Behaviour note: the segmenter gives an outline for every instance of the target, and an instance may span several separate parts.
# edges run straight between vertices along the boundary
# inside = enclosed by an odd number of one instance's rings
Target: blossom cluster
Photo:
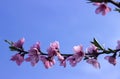
[[[103,58],[108,61],[111,64],[116,65],[116,57],[120,50],[120,40],[118,40],[117,45],[115,49],[115,50],[108,48],[107,50],[102,46],[100,45],[96,39],[94,39],[91,43],[91,44],[87,49],[86,47],[86,51],[83,50],[83,46],[81,44],[79,45],[74,46],[73,49],[74,53],[72,54],[65,54],[61,53],[59,49],[60,49],[60,45],[58,41],[53,41],[55,42],[50,43],[50,45],[47,49],[47,53],[43,53],[41,50],[41,47],[40,42],[36,42],[35,44],[31,46],[29,50],[27,51],[24,50],[23,45],[25,41],[25,40],[26,39],[22,38],[20,39],[16,42],[10,42],[6,40],[10,45],[9,49],[10,48],[13,51],[17,51],[17,54],[16,54],[11,57],[11,61],[15,61],[17,65],[21,65],[24,61],[29,62],[30,62],[32,66],[35,66],[40,60],[44,65],[44,67],[48,69],[49,68],[50,68],[54,65],[55,65],[56,62],[55,57],[57,57],[59,62],[60,62],[60,66],[66,67],[68,61],[69,63],[72,67],[76,66],[80,61],[81,63],[81,60],[85,60],[88,63],[92,65],[96,68],[100,68],[100,64],[97,59],[99,55],[104,54],[111,54],[113,55],[108,55]],[[25,56],[26,55],[28,56]]]
[[[107,3],[102,2],[104,3],[95,2],[97,3],[92,4],[99,7],[95,10],[96,15],[97,14],[102,13],[103,16],[107,14],[107,13],[111,11],[111,8],[107,6]]]
[[[114,10],[113,8],[114,11],[118,11],[120,14],[120,2],[115,0],[86,0],[90,2],[87,3],[93,3],[94,6],[98,6],[97,7],[95,11],[96,15],[97,14],[101,13],[103,16],[105,15],[112,10],[109,6],[108,5],[109,3],[115,6],[116,6]]]

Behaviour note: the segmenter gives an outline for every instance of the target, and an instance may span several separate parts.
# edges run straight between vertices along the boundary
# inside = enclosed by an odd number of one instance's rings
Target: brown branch
[[[119,9],[120,7],[120,2],[113,0],[109,0],[107,1],[118,7]]]

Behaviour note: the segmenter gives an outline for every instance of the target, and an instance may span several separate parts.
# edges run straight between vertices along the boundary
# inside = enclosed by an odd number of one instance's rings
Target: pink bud
[[[21,39],[14,43],[13,42],[13,46],[17,47],[18,48],[22,48],[23,44],[24,44],[25,40],[26,39],[22,38]]]
[[[21,65],[24,60],[24,56],[23,56],[20,54],[16,54],[14,55],[13,55],[11,59],[12,61],[16,61],[17,65]]]
[[[95,59],[87,59],[87,63],[88,63],[92,65],[96,68],[100,68],[100,66],[99,62]]]
[[[84,56],[85,54],[83,51],[83,47],[80,45],[76,46],[73,47],[73,48],[75,52],[73,56],[75,57],[75,61],[78,62],[80,62]]]
[[[59,42],[58,41],[54,41],[56,42],[50,43],[50,47],[48,49],[47,48],[48,56],[52,57],[56,55],[57,55],[57,53],[59,49]]]
[[[78,62],[76,60],[74,55],[67,58],[67,60],[71,63],[69,64],[73,67],[76,66]]]
[[[92,4],[99,7],[95,10],[96,14],[102,13],[102,15],[107,15],[105,14],[111,11],[111,8],[106,5],[108,4],[104,3],[97,3],[99,2]]]
[[[96,46],[92,44],[91,46],[87,48],[87,52],[90,53],[97,53],[97,47]]]
[[[27,62],[31,62],[31,65],[34,66],[37,64],[40,59],[40,43],[39,42],[35,42],[37,43],[33,45],[30,49],[28,55],[29,57],[25,59]]]
[[[54,43],[50,43],[50,47],[54,49],[59,49],[59,42],[57,41],[52,42]]]
[[[83,47],[80,45],[76,46],[73,47],[73,48],[76,53],[82,52],[83,51]]]
[[[108,62],[114,65],[116,65],[116,58],[112,56],[107,56],[103,57],[107,60],[108,60]]]
[[[52,67],[55,63],[55,60],[53,58],[49,58],[45,56],[41,55],[40,58],[41,60],[44,64],[45,68],[47,68],[47,69]]]
[[[66,67],[66,59],[62,60],[60,60],[60,66],[62,66]]]

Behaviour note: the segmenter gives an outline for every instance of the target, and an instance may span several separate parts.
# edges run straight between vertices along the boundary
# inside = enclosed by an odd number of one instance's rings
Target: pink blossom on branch
[[[76,66],[77,63],[81,61],[84,56],[85,55],[83,51],[83,47],[80,45],[76,46],[73,47],[75,53],[71,56],[66,59],[70,62],[71,67],[72,66]]]
[[[48,53],[48,54],[41,52],[40,48],[40,44],[41,43],[37,42],[30,48],[31,49],[27,51],[23,50],[22,45],[23,47],[24,42],[24,38],[21,39],[16,42],[12,44],[11,42],[10,44],[8,40],[7,42],[12,46],[10,47],[14,46],[18,48],[20,48],[20,50],[14,50],[20,53],[18,53],[12,56],[11,60],[16,62],[19,65],[21,65],[24,60],[24,55],[28,54],[28,56],[25,60],[25,61],[30,62],[32,66],[34,66],[40,61],[42,61],[44,65],[47,69],[52,67],[55,63],[55,61],[54,56],[58,56],[57,57],[60,62],[60,66],[66,67],[66,62],[68,61],[72,67],[76,66],[78,62],[79,63],[84,57],[84,60],[86,60],[86,62],[92,65],[96,68],[100,68],[100,64],[97,60],[97,57],[102,54],[110,54],[114,52],[113,56],[106,56],[105,59],[109,61],[108,62],[114,65],[116,65],[116,57],[118,54],[116,53],[119,53],[120,49],[120,40],[118,40],[117,44],[116,49],[112,49],[108,48],[108,50],[106,49],[102,49],[102,48],[98,50],[98,48],[99,47],[101,47],[98,42],[95,41],[95,38],[91,45],[87,48],[87,52],[84,52],[83,50],[83,46],[79,45],[73,47],[73,49],[75,53],[73,54],[61,54],[60,50],[59,52],[60,45],[59,47],[59,43],[60,42],[56,41],[52,43],[50,43],[50,45],[47,51]],[[98,44],[98,46],[97,48],[96,46],[97,46],[96,43]]]
[[[96,46],[92,44],[91,46],[87,48],[87,53],[93,54],[91,53],[97,53],[98,51],[97,52],[97,47]]]
[[[36,48],[39,52],[40,50],[40,42],[36,42],[31,48],[31,49],[34,48]]]
[[[62,66],[66,67],[66,57],[62,56],[58,51],[57,55],[58,59],[60,62],[60,66]]]
[[[14,55],[13,55],[11,59],[9,60],[16,61],[17,66],[18,65],[21,65],[24,60],[24,55],[18,53]]]
[[[74,46],[73,48],[75,53],[74,55],[75,57],[77,62],[80,62],[84,56],[85,54],[83,50],[83,46],[79,45],[78,46]]]
[[[37,43],[33,45],[30,49],[28,55],[29,57],[25,59],[27,62],[31,62],[31,65],[34,66],[37,64],[40,59],[40,43],[39,42],[35,42]]]
[[[59,46],[60,48],[59,43],[60,42],[56,41],[52,43],[50,43],[50,46],[47,50],[49,58],[50,57],[56,56],[59,50]]]
[[[77,62],[78,63],[76,59],[75,55],[68,57],[67,59],[72,67],[76,66]]]
[[[64,59],[64,57],[60,54],[59,50],[60,46],[58,41],[54,41],[56,42],[50,43],[50,46],[47,50],[49,58],[50,57],[52,57],[57,56],[58,58],[58,60],[63,61]]]
[[[24,44],[25,40],[26,39],[22,38],[21,39],[14,43],[13,42],[13,46],[17,47],[18,48],[22,48],[23,44]]]
[[[43,63],[46,69],[51,68],[55,63],[55,61],[53,57],[51,58],[47,57],[43,55],[42,56],[41,54],[40,59]]]
[[[64,60],[65,59],[64,56],[63,56],[58,52],[57,54],[58,60]]]
[[[103,57],[107,60],[108,60],[109,63],[115,65],[116,65],[116,58],[112,56],[107,56]]]
[[[91,64],[92,65],[96,68],[100,68],[100,63],[95,59],[87,59],[87,63]]]
[[[95,11],[96,14],[102,13],[103,16],[107,14],[107,13],[111,11],[111,8],[106,5],[108,4],[104,3],[100,3],[97,2],[92,5],[98,6],[98,7]]]
[[[64,60],[59,60],[60,62],[60,66],[66,67],[66,59],[62,59]]]

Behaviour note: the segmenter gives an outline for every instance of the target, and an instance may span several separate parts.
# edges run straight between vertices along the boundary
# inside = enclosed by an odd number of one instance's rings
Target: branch
[[[119,9],[120,7],[120,2],[113,0],[109,0],[107,1],[118,7]]]
[[[84,51],[82,46],[81,45],[75,46],[73,48],[75,53],[71,54],[64,54],[60,52],[59,47],[59,43],[60,42],[56,41],[52,43],[50,43],[50,45],[47,51],[47,53],[42,52],[40,49],[40,43],[38,42],[32,46],[31,46],[30,50],[26,51],[23,48],[24,39],[23,38],[21,39],[16,42],[11,42],[7,40],[4,41],[6,42],[10,45],[9,47],[11,51],[17,51],[18,53],[13,56],[12,56],[11,60],[14,61],[19,65],[21,65],[24,60],[28,62],[31,62],[31,65],[34,66],[39,62],[37,61],[42,61],[46,68],[48,68],[52,67],[55,63],[54,57],[57,56],[59,61],[60,61],[60,65],[66,67],[66,61],[69,61],[71,66],[75,66],[78,63],[83,59],[87,61],[86,62],[93,65],[94,67],[99,68],[100,68],[100,65],[98,61],[97,60],[98,57],[103,54],[111,54],[109,55],[114,54],[111,56],[106,56],[105,59],[107,59],[109,63],[114,64],[112,65],[116,65],[116,57],[120,51],[120,47],[119,43],[120,41],[118,41],[118,46],[117,44],[116,49],[112,49],[110,48],[106,49],[102,46],[100,44],[94,37],[93,41],[91,42],[92,44],[87,49],[87,51]],[[27,54],[28,54],[28,57],[27,58],[23,57]]]

